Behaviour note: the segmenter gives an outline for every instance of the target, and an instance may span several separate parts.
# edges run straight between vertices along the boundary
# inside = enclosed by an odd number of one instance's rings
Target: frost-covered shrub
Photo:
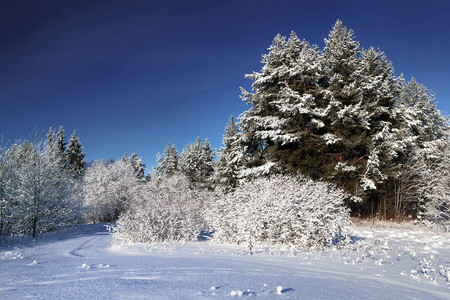
[[[128,210],[132,203],[138,203],[142,196],[142,188],[141,190],[142,181],[137,178],[135,170],[128,162],[120,161],[110,163],[100,160],[93,163],[86,171],[83,184],[84,205],[86,210],[85,219],[89,222],[108,222],[115,221],[123,212]]]
[[[202,216],[204,199],[204,193],[190,188],[188,179],[182,175],[174,175],[172,176],[161,176],[153,179],[148,185],[147,195],[143,201],[134,205],[131,209],[122,214],[116,224],[111,229],[115,242],[124,244],[135,243],[154,243],[170,241],[196,241],[204,226],[204,220]]]
[[[231,193],[223,195],[212,201],[208,219],[214,230],[214,238],[220,242],[243,244],[251,249],[257,245],[268,246],[288,246],[292,249],[310,249],[327,247],[343,240],[344,236],[342,226],[349,222],[349,213],[343,204],[347,195],[330,184],[292,176],[277,175],[270,178],[260,178],[241,186]]]
[[[3,145],[0,139],[0,242],[8,237],[27,235],[37,236],[42,233],[54,231],[79,222],[81,201],[79,195],[79,182],[74,179],[72,171],[67,166],[59,155],[55,154],[55,149],[52,145],[46,144],[41,141],[16,143],[10,147]]]

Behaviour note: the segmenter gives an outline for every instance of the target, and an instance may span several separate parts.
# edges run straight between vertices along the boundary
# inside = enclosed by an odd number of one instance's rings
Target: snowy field
[[[187,244],[162,244],[150,247],[142,245],[130,246],[111,246],[112,239],[104,225],[85,225],[73,228],[62,233],[47,234],[37,239],[17,239],[13,245],[0,245],[0,299],[217,299],[238,297],[268,299],[450,299],[450,234],[438,235],[428,231],[402,227],[358,225],[352,228],[355,242],[351,248],[339,251],[331,250],[321,254],[279,252],[275,254],[268,251],[257,251],[250,256],[244,247],[216,245],[206,242]]]

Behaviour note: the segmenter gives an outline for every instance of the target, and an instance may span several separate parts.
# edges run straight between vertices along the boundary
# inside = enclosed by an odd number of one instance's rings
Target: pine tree
[[[170,176],[176,174],[179,170],[178,159],[179,161],[178,154],[178,153],[175,147],[175,145],[170,144],[170,141],[166,147],[165,146],[164,152],[164,156],[159,153],[157,155],[157,165],[154,169],[154,171],[161,175],[166,175]]]
[[[56,140],[56,145],[58,152],[61,156],[64,156],[66,152],[66,143],[65,141],[66,137],[64,129],[62,126],[59,126],[59,129],[57,133]]]
[[[389,155],[389,166],[390,177],[388,189],[395,190],[394,206],[396,210],[396,217],[406,214],[417,214],[421,211],[420,206],[426,205],[426,200],[423,196],[425,186],[432,180],[426,176],[433,171],[435,152],[439,152],[439,147],[433,147],[437,143],[443,143],[447,138],[448,125],[446,119],[437,108],[434,102],[434,95],[424,86],[418,83],[414,78],[407,84],[401,76],[399,80],[400,88],[399,96],[391,113],[395,118],[395,123],[385,140],[385,147]]]
[[[435,101],[435,97],[431,91],[422,84],[418,83],[413,77],[408,84],[403,83],[400,98],[404,111],[408,110],[409,115],[407,115],[404,121],[409,123],[407,124],[413,134],[417,136],[417,142],[420,144],[443,136],[442,131],[446,124],[446,121],[441,112],[437,108]]]
[[[202,187],[209,187],[211,184],[211,177],[214,171],[214,153],[207,139],[203,143],[201,139],[197,138],[196,142],[188,144],[183,150],[180,156],[179,164],[181,170],[187,177],[191,182]]]
[[[389,154],[386,150],[386,139],[395,124],[393,110],[399,91],[399,86],[397,78],[395,78],[392,63],[388,60],[383,52],[372,48],[362,51],[354,75],[356,85],[358,93],[356,98],[357,104],[348,106],[353,108],[347,110],[341,119],[347,134],[343,142],[347,150],[347,157],[354,157],[350,161],[357,171],[360,182],[353,180],[347,184],[352,186],[348,190],[354,193],[360,184],[363,192],[375,191],[387,178],[389,172],[388,168]]]
[[[321,151],[327,154],[328,158],[324,155],[321,159],[323,166],[335,166],[352,160],[360,153],[349,153],[349,151],[353,152],[349,145],[344,145],[348,138],[361,133],[354,130],[359,128],[359,119],[364,119],[364,115],[361,112],[361,105],[356,84],[356,74],[358,59],[360,52],[359,43],[355,41],[353,31],[346,28],[340,20],[337,20],[327,39],[325,39],[325,45],[322,63],[325,76],[321,81],[321,85],[325,91],[322,92],[326,115],[322,120],[323,126],[322,132],[324,133],[322,137],[326,145]],[[325,169],[323,172],[328,175],[334,171],[331,169]],[[367,125],[367,121],[361,124],[362,126]]]
[[[239,132],[237,124],[236,124],[233,116],[231,116],[226,126],[222,141],[223,145],[219,150],[217,154],[218,159],[217,160],[214,171],[214,181],[216,186],[226,189],[235,188],[238,180],[238,171],[242,165],[242,150],[239,146],[239,138],[238,134]]]
[[[246,76],[253,80],[253,93],[242,90],[242,99],[253,106],[240,116],[239,126],[242,130],[241,138],[247,158],[246,167],[263,169],[269,172],[270,167],[267,163],[274,160],[284,167],[294,170],[300,168],[305,161],[305,152],[298,152],[299,145],[309,144],[314,132],[324,125],[319,119],[324,114],[317,97],[320,91],[319,81],[321,77],[320,64],[321,59],[317,47],[299,39],[293,31],[288,39],[278,34],[274,40],[268,54],[263,56],[263,67],[260,73],[255,72]]]
[[[325,71],[329,78],[329,82],[330,86],[337,85],[335,91],[337,96],[338,96],[340,92],[344,92],[343,88],[351,82],[351,78],[353,73],[356,69],[357,58],[360,52],[360,48],[359,42],[355,41],[353,30],[349,30],[343,25],[342,21],[337,20],[330,33],[329,34],[328,39],[324,39],[325,43],[324,54],[324,61]],[[346,98],[344,94],[342,94],[342,99],[338,99],[341,97],[334,97],[338,100],[344,100]]]
[[[74,173],[76,178],[77,178],[81,177],[84,171],[85,165],[86,167],[85,157],[85,153],[81,152],[83,151],[83,147],[82,147],[78,137],[75,130],[74,131],[69,142],[69,144],[67,148],[67,154],[68,162]]]
[[[136,153],[132,153],[130,157],[128,157],[126,152],[122,158],[122,161],[131,165],[135,171],[137,179],[143,179],[144,177],[145,172],[146,168],[145,164],[143,164],[142,159],[138,157]]]
[[[46,150],[49,155],[49,156],[53,157],[57,154],[55,152],[56,148],[56,144],[55,135],[53,130],[51,126],[46,136]]]
[[[158,152],[156,156],[156,166],[155,166],[153,171],[159,174],[163,174],[165,169],[165,163],[164,156],[160,153]]]
[[[166,174],[168,175],[172,175],[179,171],[178,158],[178,152],[175,147],[175,145],[170,145],[170,143],[169,143],[165,150],[164,154],[166,159]]]
[[[300,172],[315,178],[321,178],[334,183],[353,195],[353,200],[366,200],[357,204],[350,202],[346,204],[363,214],[378,212],[380,216],[387,217],[388,210],[394,211],[397,217],[412,207],[418,188],[409,188],[417,184],[413,166],[419,161],[418,157],[425,155],[424,165],[430,164],[426,155],[428,144],[441,138],[446,121],[435,106],[433,93],[414,80],[406,84],[402,78],[395,78],[393,65],[381,50],[373,48],[361,50],[352,30],[347,29],[338,19],[325,42],[325,47],[322,51],[291,33],[289,39],[278,34],[268,49],[269,53],[262,56],[262,70],[245,76],[253,80],[252,93],[242,89],[241,98],[252,106],[239,117],[237,140],[221,149],[218,158],[216,180],[230,179],[235,171],[238,181],[271,174],[281,170],[285,172]],[[237,171],[225,168],[229,161],[239,162]],[[230,157],[231,149],[238,149]]]

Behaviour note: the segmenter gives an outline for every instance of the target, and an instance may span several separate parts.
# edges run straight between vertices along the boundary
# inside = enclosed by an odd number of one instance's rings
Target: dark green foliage
[[[131,165],[133,168],[138,179],[144,179],[145,172],[146,168],[146,165],[143,163],[141,157],[140,159],[136,153],[132,153],[130,157],[128,157],[126,152],[122,158],[122,161]]]
[[[65,141],[66,137],[64,129],[61,125],[57,133],[56,142],[56,146],[58,151],[60,155],[64,155],[66,151],[66,143]]]
[[[355,211],[362,214],[378,214],[386,218],[388,211],[394,210],[397,217],[400,209],[405,211],[410,207],[409,203],[418,203],[403,195],[402,187],[412,184],[411,177],[405,175],[404,161],[411,159],[425,148],[428,142],[442,136],[441,130],[447,126],[444,119],[433,103],[434,98],[426,88],[412,80],[409,84],[405,84],[402,78],[395,78],[392,65],[380,49],[361,49],[353,34],[338,20],[326,40],[324,50],[320,51],[318,47],[298,38],[293,32],[288,39],[278,34],[268,49],[269,53],[263,56],[261,71],[246,76],[253,80],[252,92],[242,90],[242,97],[252,107],[241,115],[234,144],[224,143],[223,153],[231,153],[232,147],[235,151],[223,161],[234,164],[236,178],[243,180],[254,177],[262,170],[267,174],[274,162],[285,172],[300,173],[331,181],[361,201],[357,204],[347,202]]]
[[[77,178],[83,175],[84,169],[86,165],[85,158],[85,153],[82,152],[83,149],[76,133],[76,131],[74,131],[69,142],[69,144],[67,150],[67,156],[68,162],[73,171],[76,178]]]

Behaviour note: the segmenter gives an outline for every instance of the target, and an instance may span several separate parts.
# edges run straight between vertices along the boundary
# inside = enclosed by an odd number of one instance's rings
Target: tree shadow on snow
[[[111,223],[102,223],[98,224],[89,224],[75,225],[65,228],[58,230],[60,231],[40,234],[34,238],[30,236],[26,236],[16,237],[13,238],[9,237],[0,244],[0,250],[8,250],[13,247],[24,248],[30,248],[38,246],[46,245],[58,242],[70,240],[88,236],[95,236],[110,235],[107,227]]]

